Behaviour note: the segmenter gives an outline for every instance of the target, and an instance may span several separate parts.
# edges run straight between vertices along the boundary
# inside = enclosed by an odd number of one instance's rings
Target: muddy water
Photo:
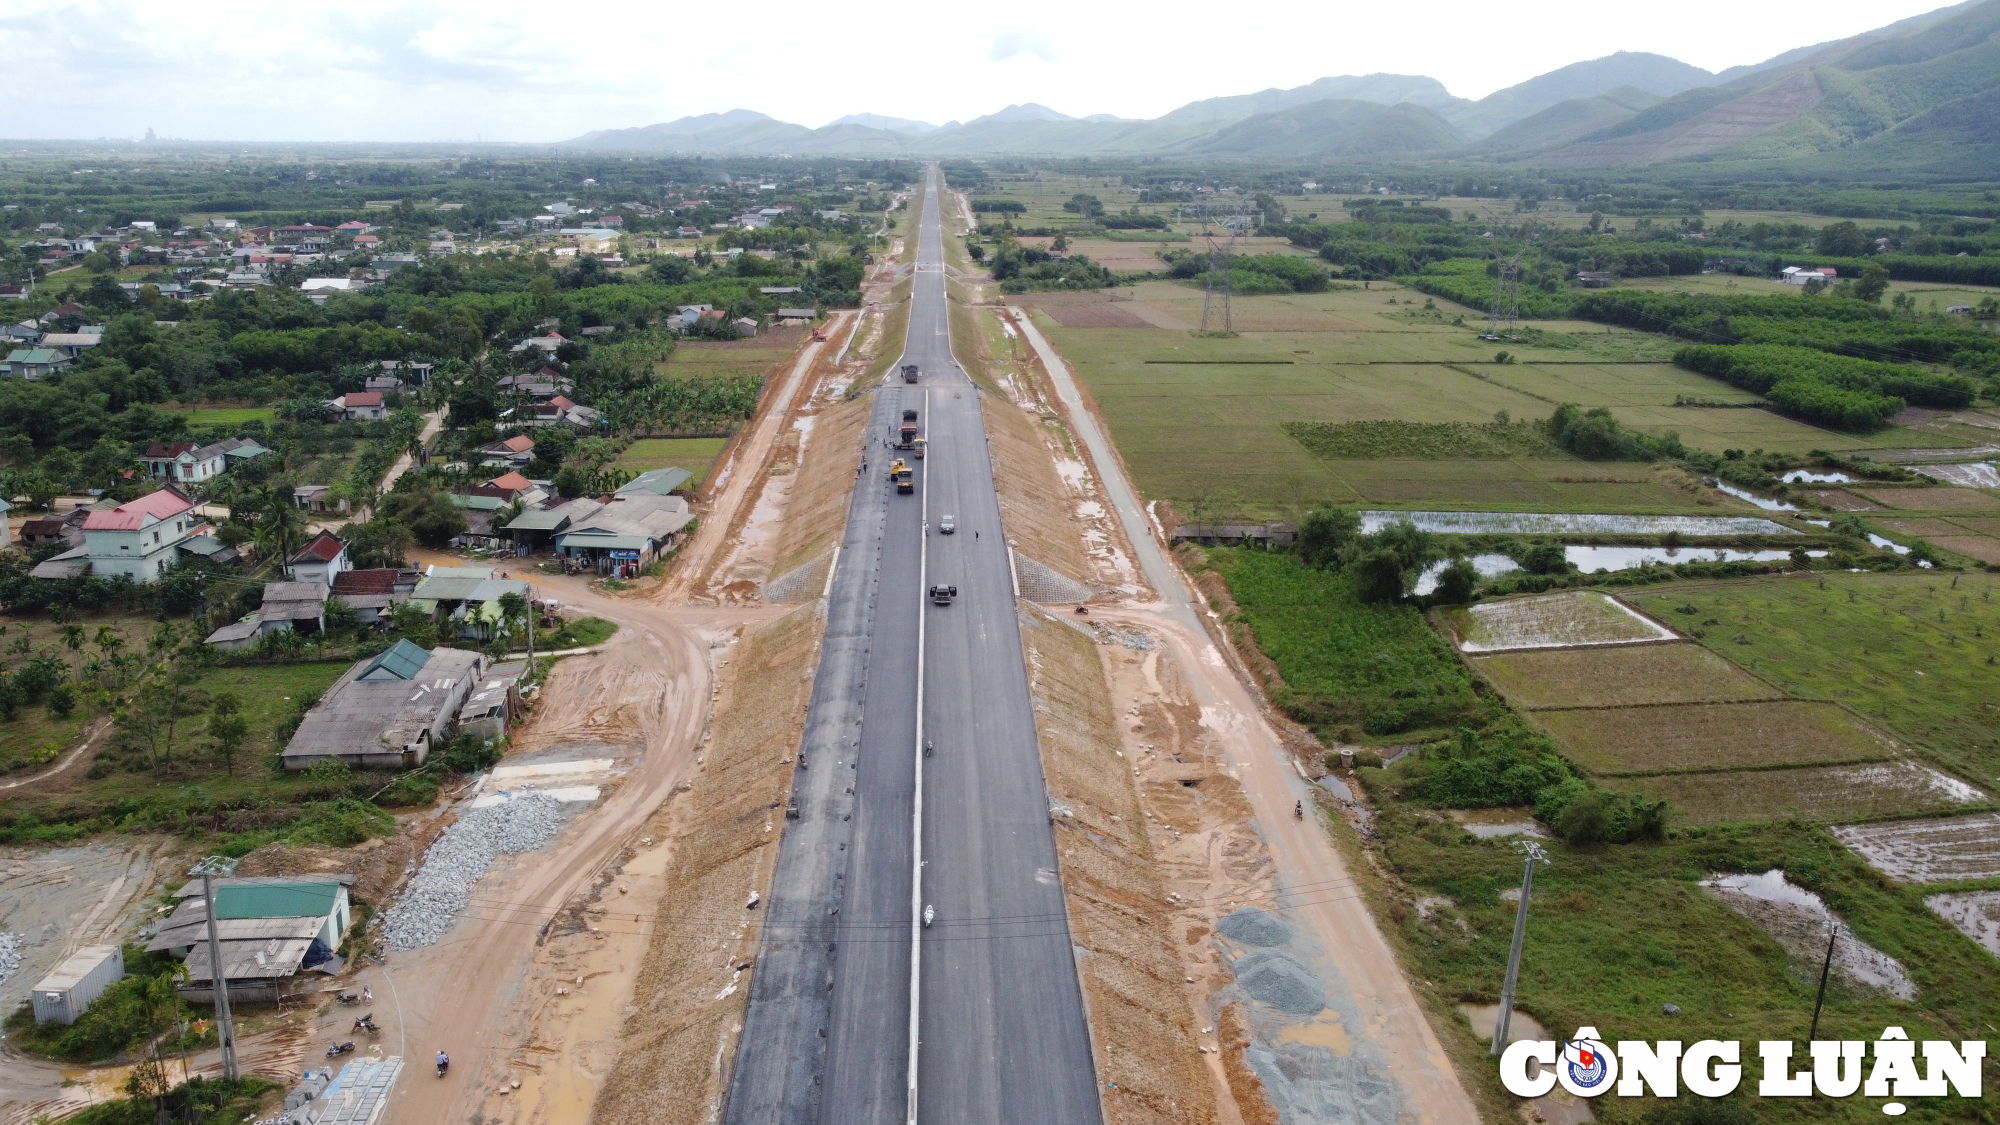
[[[1720,874],[1703,881],[1702,885],[1762,929],[1808,969],[1814,969],[1826,955],[1830,928],[1833,939],[1833,968],[1852,981],[1905,1000],[1913,998],[1916,988],[1899,962],[1862,941],[1826,906],[1820,896],[1787,880],[1781,868],[1753,874]]]

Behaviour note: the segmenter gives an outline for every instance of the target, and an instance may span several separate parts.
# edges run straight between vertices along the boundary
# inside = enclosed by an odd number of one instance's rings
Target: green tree
[[[1831,256],[1852,257],[1863,255],[1872,248],[1872,244],[1854,221],[1843,221],[1823,227],[1818,235],[1817,246],[1820,253]]]
[[[296,503],[288,486],[267,492],[258,502],[255,542],[265,558],[287,559],[304,544],[307,538],[307,514]]]
[[[1301,559],[1306,565],[1322,569],[1338,566],[1344,551],[1360,532],[1360,521],[1357,513],[1341,508],[1317,508],[1307,512],[1299,522],[1298,543]]]
[[[215,755],[224,762],[226,773],[233,777],[233,762],[248,735],[248,723],[242,714],[240,701],[234,694],[226,691],[216,693],[211,701],[207,723],[207,733],[212,743]]]
[[[406,527],[419,543],[431,548],[443,548],[449,545],[450,540],[466,531],[467,523],[464,511],[452,503],[444,492],[434,489],[414,489],[392,493],[383,500],[378,518],[384,516]]]
[[[1470,601],[1478,581],[1478,571],[1470,559],[1458,558],[1451,561],[1439,574],[1437,584],[1432,596],[1438,604],[1459,605]]]
[[[365,568],[402,566],[410,549],[416,545],[416,538],[409,528],[396,520],[379,514],[365,523],[347,525],[344,530],[349,546],[349,552],[356,566]]]

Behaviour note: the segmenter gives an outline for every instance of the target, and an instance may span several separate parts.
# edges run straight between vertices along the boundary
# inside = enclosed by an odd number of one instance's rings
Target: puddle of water
[[[1976,891],[1972,892],[1938,894],[1927,897],[1925,901],[1928,907],[1990,953],[2000,957],[2000,891]]]
[[[1477,1004],[1461,1003],[1457,1007],[1468,1020],[1476,1036],[1483,1041],[1490,1042],[1494,1034],[1500,1008],[1498,1004]],[[1532,1017],[1516,1008],[1510,1017],[1508,1038],[1510,1042],[1526,1039],[1547,1040],[1555,1038]]]
[[[1336,1016],[1331,1019],[1324,1018],[1328,1013],[1305,1023],[1289,1025],[1280,1034],[1279,1041],[1283,1043],[1301,1043],[1323,1047],[1337,1055],[1344,1056],[1350,1053],[1351,1045],[1347,1031]]]
[[[1355,799],[1352,791],[1346,783],[1334,775],[1328,773],[1316,779],[1315,783],[1345,802],[1351,802]]]
[[[1739,561],[1781,561],[1789,558],[1790,552],[1776,549],[1755,550],[1636,547],[1566,546],[1565,559],[1584,573],[1633,569],[1649,563],[1673,564],[1683,562],[1706,561],[1728,562]],[[1812,557],[1825,557],[1828,552],[1818,550],[1806,552]]]
[[[1520,569],[1513,559],[1503,554],[1480,554],[1470,557],[1475,569],[1481,577],[1493,577]],[[1417,595],[1427,595],[1435,590],[1442,572],[1449,564],[1448,560],[1433,564],[1424,570],[1415,584],[1414,591]]]
[[[1815,473],[1805,470],[1794,470],[1781,477],[1785,482],[1792,483],[1810,482],[1815,483],[1850,483],[1853,478],[1846,474],[1837,472],[1825,473]]]
[[[1878,534],[1869,533],[1868,538],[1871,543],[1877,547],[1888,549],[1899,555],[1907,555],[1911,552],[1911,548],[1904,546]]]
[[[1782,501],[1760,497],[1748,491],[1717,480],[1712,485],[1723,493],[1746,501],[1762,509],[1770,511],[1800,511],[1797,505]]]
[[[1899,962],[1859,939],[1825,904],[1817,894],[1789,882],[1781,868],[1757,874],[1718,874],[1700,882],[1764,931],[1795,958],[1816,969],[1827,948],[1829,925],[1835,937],[1834,963],[1843,975],[1906,1000],[1914,996],[1915,986]]]
[[[1717,536],[1797,534],[1796,530],[1766,519],[1755,517],[1660,516],[1554,513],[1510,513],[1372,510],[1360,512],[1362,531],[1370,535],[1395,522],[1408,521],[1423,530],[1437,534],[1640,535],[1663,535],[1672,531],[1687,536]]]
[[[1446,814],[1468,833],[1483,839],[1520,835],[1543,837],[1547,834],[1532,817],[1520,809],[1493,809],[1451,810]]]

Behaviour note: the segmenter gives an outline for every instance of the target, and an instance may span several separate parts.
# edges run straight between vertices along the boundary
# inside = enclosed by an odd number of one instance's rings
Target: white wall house
[[[85,547],[93,573],[101,577],[124,575],[142,584],[154,582],[178,557],[177,548],[204,524],[188,498],[170,485],[108,511],[92,511],[84,522]]]

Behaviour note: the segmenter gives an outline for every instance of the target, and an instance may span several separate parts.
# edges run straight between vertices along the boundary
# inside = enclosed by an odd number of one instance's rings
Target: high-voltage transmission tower
[[[1233,333],[1233,322],[1231,302],[1230,266],[1236,241],[1244,232],[1249,222],[1242,195],[1237,195],[1226,214],[1219,202],[1204,205],[1201,213],[1203,232],[1209,251],[1209,265],[1206,282],[1201,330],[1204,334],[1214,331]],[[1227,233],[1221,240],[1213,228],[1218,220]]]

